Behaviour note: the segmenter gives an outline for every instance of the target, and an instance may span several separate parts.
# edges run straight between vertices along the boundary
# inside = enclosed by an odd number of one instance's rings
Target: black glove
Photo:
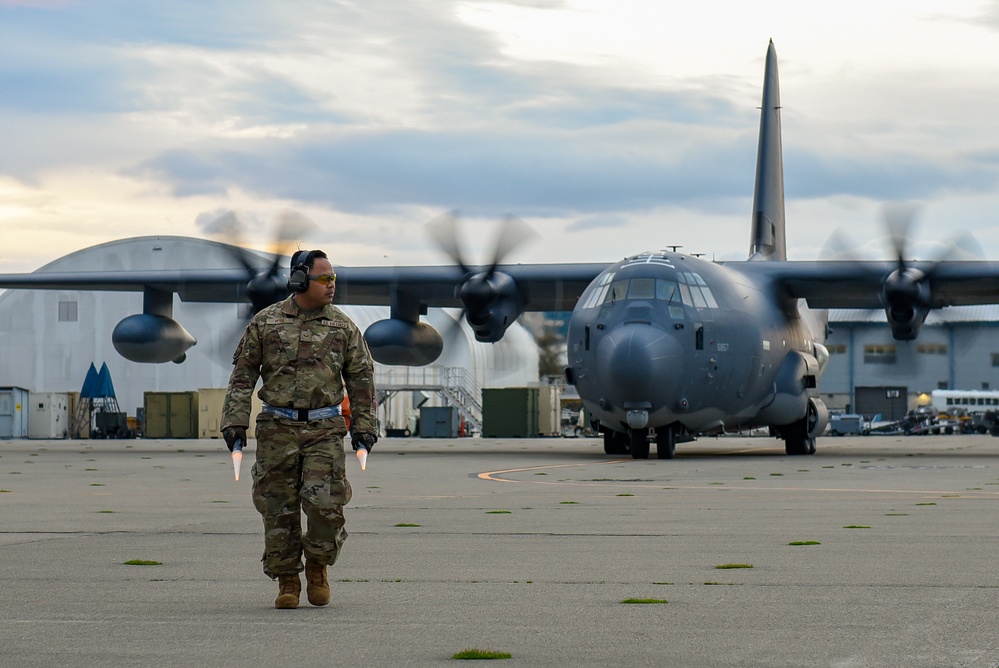
[[[352,434],[352,447],[355,451],[362,447],[369,452],[371,451],[375,443],[378,440],[376,435],[368,433]]]
[[[246,427],[238,426],[231,426],[223,430],[223,436],[230,452],[232,452],[237,441],[241,442],[241,447],[245,447],[247,440]]]

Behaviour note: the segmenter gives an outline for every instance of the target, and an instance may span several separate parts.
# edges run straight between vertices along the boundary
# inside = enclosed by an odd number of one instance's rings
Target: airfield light
[[[362,472],[366,469],[366,463],[368,452],[365,448],[361,447],[356,451],[356,455],[361,467]]]
[[[238,481],[240,476],[240,470],[243,453],[242,454],[243,444],[243,440],[238,440],[233,444],[232,457],[235,481]]]

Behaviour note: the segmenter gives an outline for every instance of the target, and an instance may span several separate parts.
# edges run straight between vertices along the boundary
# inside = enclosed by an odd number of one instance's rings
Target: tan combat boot
[[[298,607],[301,590],[301,581],[298,573],[291,575],[281,575],[278,577],[279,583],[279,594],[275,601],[275,608],[282,609],[294,609]]]
[[[328,604],[330,600],[330,592],[329,583],[327,577],[327,567],[323,565],[307,560],[305,569],[307,584],[307,595],[309,603],[316,606],[324,606]]]

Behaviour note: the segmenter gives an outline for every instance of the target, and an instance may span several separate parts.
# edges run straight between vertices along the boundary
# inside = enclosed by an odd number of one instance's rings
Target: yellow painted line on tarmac
[[[994,500],[999,498],[999,492],[991,492],[976,490],[939,490],[827,487],[803,487],[740,485],[687,485],[670,482],[667,487],[676,490],[701,490],[712,491],[725,490],[754,492],[841,493],[888,495],[915,495],[927,498],[946,498],[950,500]],[[517,480],[501,477],[503,475],[562,468],[625,463],[635,461],[631,459],[620,459],[594,462],[527,467],[499,470],[475,474],[478,479],[496,482],[567,486],[606,487],[619,487],[625,485],[632,487],[663,488],[663,482],[637,484],[633,481],[577,481]]]
[[[623,460],[616,460],[593,462],[584,462],[573,464],[550,465],[500,470],[476,474],[479,479],[500,482],[515,483],[524,481],[512,480],[496,476],[508,474],[549,469],[574,467],[595,465],[610,464],[632,461],[631,459]]]

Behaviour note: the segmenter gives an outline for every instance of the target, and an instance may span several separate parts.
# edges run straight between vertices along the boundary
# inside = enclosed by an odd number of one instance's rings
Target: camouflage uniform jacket
[[[351,432],[376,434],[376,423],[372,358],[359,329],[339,308],[329,305],[312,312],[302,311],[290,297],[260,311],[250,321],[234,354],[232,371],[222,413],[222,429],[232,426],[248,426],[251,407],[251,395],[259,377],[264,379],[258,394],[261,400],[273,406],[301,409],[339,405],[346,393],[351,400]]]

